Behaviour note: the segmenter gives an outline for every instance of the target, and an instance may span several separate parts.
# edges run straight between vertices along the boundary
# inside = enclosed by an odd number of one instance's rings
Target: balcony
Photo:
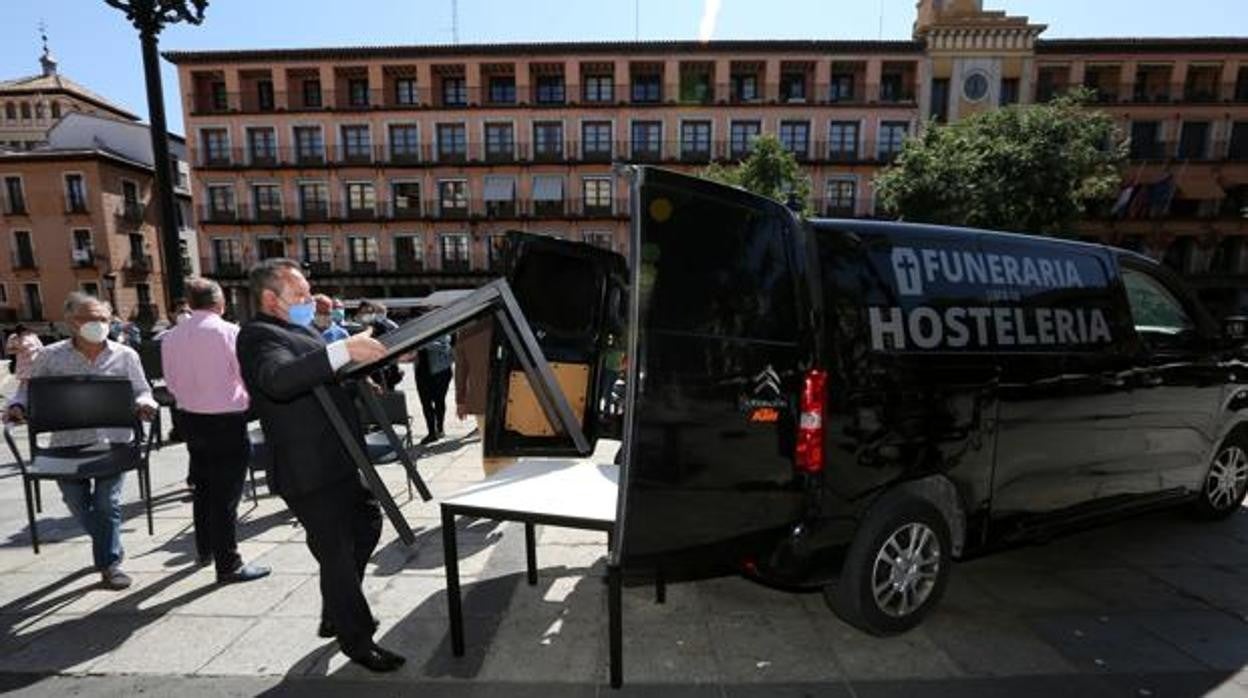
[[[136,275],[145,275],[150,274],[153,270],[153,259],[151,255],[132,255],[125,260],[123,268],[126,272]]]
[[[362,260],[350,259],[348,269],[353,273],[375,273],[381,270],[378,260]]]
[[[71,200],[66,202],[66,207],[65,212],[68,214],[85,214],[89,213],[87,203],[82,200]]]
[[[199,221],[202,223],[232,223],[239,219],[238,211],[234,208],[220,208],[209,206],[201,206],[199,210]]]
[[[20,216],[24,216],[28,215],[28,211],[24,199],[20,198],[8,200],[4,208],[4,215]]]
[[[38,269],[38,263],[32,251],[19,251],[11,256],[11,266],[14,271],[32,271]]]
[[[1133,160],[1163,160],[1168,159],[1170,153],[1174,152],[1175,145],[1173,142],[1159,141],[1132,141],[1129,147],[1129,158]]]
[[[90,249],[73,249],[70,254],[70,259],[71,267],[77,269],[87,269],[96,268],[101,259]]]
[[[135,201],[123,201],[122,205],[119,210],[118,216],[121,221],[131,224],[141,224],[145,219],[146,211],[145,207],[142,203]]]

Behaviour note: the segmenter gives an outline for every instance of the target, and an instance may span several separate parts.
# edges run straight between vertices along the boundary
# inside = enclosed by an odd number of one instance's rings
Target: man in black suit
[[[320,631],[322,638],[336,636],[343,653],[373,671],[392,671],[404,664],[404,658],[376,645],[372,638],[376,625],[360,585],[367,563],[380,539],[381,515],[375,499],[361,483],[358,473],[312,390],[324,385],[363,444],[352,397],[335,382],[335,372],[350,361],[365,363],[381,358],[385,348],[367,331],[326,345],[320,333],[310,328],[316,307],[307,282],[295,261],[269,258],[250,271],[251,294],[258,307],[258,316],[242,328],[236,343],[242,375],[274,458],[270,475],[272,487],[282,497],[306,531],[307,545],[319,564],[323,610]]]

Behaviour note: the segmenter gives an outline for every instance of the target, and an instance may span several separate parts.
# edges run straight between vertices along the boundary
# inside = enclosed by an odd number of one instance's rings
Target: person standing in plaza
[[[328,343],[348,338],[349,334],[335,319],[334,312],[334,303],[327,295],[317,294],[314,298],[316,305],[316,312],[313,323],[316,329],[321,332],[323,339]]]
[[[127,378],[132,385],[138,415],[149,422],[155,415],[156,405],[138,355],[134,350],[108,339],[110,311],[109,306],[92,296],[75,291],[65,301],[65,318],[72,337],[53,344],[39,351],[31,367],[30,379],[46,376],[118,376]],[[57,481],[66,505],[79,524],[91,536],[94,564],[101,575],[104,588],[119,590],[128,588],[133,580],[120,569],[124,554],[120,536],[122,514],[120,503],[123,474],[83,481]],[[127,428],[54,432],[50,440],[53,447],[77,446],[105,442],[126,442],[132,440],[133,432]],[[6,420],[13,423],[24,423],[27,400],[27,386],[24,382],[7,407]]]
[[[359,474],[313,390],[322,386],[345,419],[362,449],[363,438],[352,395],[335,380],[336,371],[350,362],[368,363],[381,358],[386,351],[369,330],[329,344],[311,327],[317,307],[298,263],[278,258],[263,261],[250,271],[251,294],[259,312],[238,334],[237,351],[243,378],[273,454],[272,485],[305,529],[307,546],[318,562],[322,603],[321,637],[337,637],[341,650],[354,661],[376,672],[396,671],[405,661],[403,657],[378,646],[372,638],[377,626],[361,587],[364,570],[380,538],[381,514],[376,500],[361,482]]]
[[[29,379],[32,364],[43,345],[36,334],[26,326],[20,324],[15,327],[14,333],[10,335],[6,343],[6,352],[12,359],[11,367],[20,387]]]
[[[164,335],[160,345],[166,385],[176,400],[180,414],[178,424],[190,455],[189,479],[193,484],[193,512],[196,548],[200,564],[214,561],[218,582],[245,582],[268,576],[270,569],[244,563],[238,553],[236,531],[237,509],[251,452],[247,431],[248,393],[243,383],[236,354],[238,326],[223,319],[224,295],[218,283],[205,279],[193,279],[187,282],[190,314]]]
[[[446,407],[446,396],[452,377],[452,349],[449,335],[444,335],[431,340],[420,347],[417,353],[416,378],[417,389],[427,428],[427,435],[420,441],[423,446],[443,438]]]

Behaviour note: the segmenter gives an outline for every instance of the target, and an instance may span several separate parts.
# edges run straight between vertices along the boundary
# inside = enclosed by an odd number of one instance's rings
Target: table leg
[[[618,689],[622,684],[622,628],[621,573],[618,565],[608,565],[608,604],[609,626],[610,680],[611,688]]]
[[[458,561],[457,539],[455,517],[452,511],[442,506],[442,531],[446,580],[446,587],[453,656],[464,656],[464,636]]]
[[[656,566],[655,575],[656,604],[665,604],[666,600],[666,583],[664,570],[661,564]]]
[[[535,525],[532,523],[525,523],[525,538],[527,569],[527,581],[530,586],[536,586],[538,582],[535,533]]]

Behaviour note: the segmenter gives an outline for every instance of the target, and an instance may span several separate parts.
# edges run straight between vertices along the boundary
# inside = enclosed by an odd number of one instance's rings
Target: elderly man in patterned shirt
[[[87,294],[71,293],[65,303],[66,324],[72,337],[43,348],[31,368],[31,377],[83,375],[127,377],[132,385],[137,410],[143,419],[149,420],[155,415],[156,405],[137,353],[132,349],[108,339],[111,310],[107,304]],[[67,506],[75,518],[92,537],[94,562],[106,588],[120,590],[128,588],[132,580],[119,568],[124,555],[120,539],[121,515],[120,500],[123,474],[83,482],[58,482]],[[124,429],[56,431],[52,436],[51,444],[57,447],[132,440],[132,431]],[[6,419],[17,424],[25,420],[26,387],[24,383],[7,406]]]

